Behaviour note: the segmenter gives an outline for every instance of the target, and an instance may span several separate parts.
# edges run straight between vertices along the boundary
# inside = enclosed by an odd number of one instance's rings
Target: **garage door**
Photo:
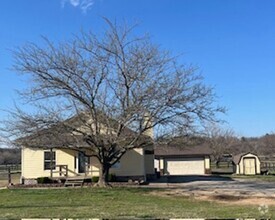
[[[180,158],[176,159],[166,159],[166,169],[168,174],[171,175],[198,175],[205,174],[205,170],[204,159],[202,158]]]

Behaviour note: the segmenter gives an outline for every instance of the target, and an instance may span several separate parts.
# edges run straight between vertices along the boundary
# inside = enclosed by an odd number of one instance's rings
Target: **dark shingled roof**
[[[67,130],[63,124],[68,124],[73,127],[78,127],[82,125],[81,120],[88,120],[89,118],[85,113],[81,113],[78,115],[70,118],[58,124],[51,127],[52,128],[43,129],[25,137],[19,138],[15,141],[18,145],[28,147],[33,147],[35,146],[41,148],[67,148],[71,146],[78,147],[76,148],[82,147],[80,148],[90,147],[84,140],[82,135],[71,135],[71,131]],[[121,137],[127,141],[132,138],[137,134],[132,130],[126,127],[122,132]],[[144,142],[148,142],[148,145],[152,145],[153,141],[149,136],[145,135],[141,135],[140,139],[135,143],[138,145]],[[118,122],[116,120],[108,118],[111,122],[113,127],[118,126]],[[101,135],[104,140],[103,135]]]
[[[212,151],[209,146],[205,143],[196,144],[192,145],[187,145],[185,141],[178,138],[175,138],[170,141],[165,143],[156,144],[155,149],[155,155],[156,157],[169,156],[173,157],[178,156],[183,156],[181,157],[188,156],[207,156],[212,154]]]

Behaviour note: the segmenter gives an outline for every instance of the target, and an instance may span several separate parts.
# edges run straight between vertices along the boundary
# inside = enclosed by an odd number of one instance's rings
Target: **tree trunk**
[[[109,172],[110,166],[103,164],[102,163],[100,168],[99,175],[99,179],[97,184],[96,185],[100,187],[106,187],[110,186],[108,182]]]

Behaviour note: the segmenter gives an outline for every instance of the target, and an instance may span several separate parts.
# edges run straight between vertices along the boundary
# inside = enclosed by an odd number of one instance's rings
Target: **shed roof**
[[[243,156],[245,156],[249,154],[251,154],[257,157],[258,157],[256,154],[249,152],[245,153],[241,153],[234,156],[233,159],[234,164],[238,164]]]

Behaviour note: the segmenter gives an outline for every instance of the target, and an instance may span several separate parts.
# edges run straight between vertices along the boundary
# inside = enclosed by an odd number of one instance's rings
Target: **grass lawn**
[[[227,205],[213,202],[199,201],[189,198],[184,197],[162,196],[158,195],[161,189],[120,188],[103,189],[97,188],[81,188],[75,189],[70,188],[66,189],[28,189],[0,190],[0,218],[85,218],[170,218],[245,218],[249,217],[258,218],[265,217],[258,211],[258,207],[252,205],[248,206],[232,205]],[[268,217],[275,216],[275,207],[269,207]]]

